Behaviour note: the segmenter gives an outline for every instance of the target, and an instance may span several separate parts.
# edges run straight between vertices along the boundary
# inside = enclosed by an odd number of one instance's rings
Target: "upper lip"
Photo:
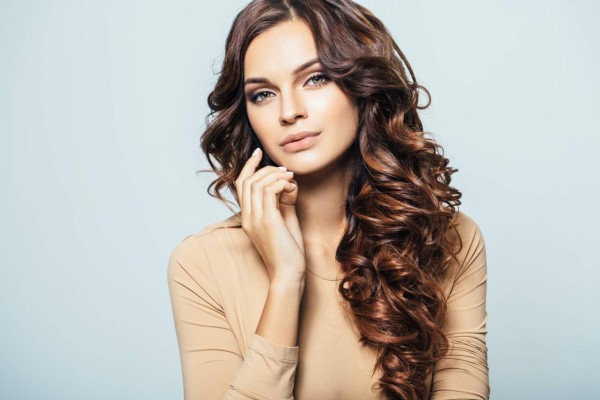
[[[310,131],[302,131],[290,134],[286,136],[280,144],[280,146],[284,146],[284,145],[293,141],[301,140],[302,139],[311,136],[315,136],[319,134],[320,134],[320,132]]]

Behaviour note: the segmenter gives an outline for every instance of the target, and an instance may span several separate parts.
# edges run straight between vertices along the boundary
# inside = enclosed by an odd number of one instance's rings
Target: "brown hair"
[[[461,192],[450,186],[451,175],[458,170],[448,166],[449,160],[443,156],[443,148],[425,134],[417,110],[427,108],[418,104],[419,90],[428,91],[417,83],[410,64],[381,21],[365,8],[349,0],[254,0],[237,14],[227,38],[225,57],[216,86],[207,98],[211,111],[206,120],[207,128],[201,139],[201,147],[218,178],[209,185],[207,193],[227,204],[220,191],[226,187],[238,198],[234,182],[253,149],[262,146],[247,119],[243,86],[243,60],[250,42],[259,34],[281,22],[300,18],[308,24],[314,36],[323,72],[357,103],[360,117],[357,138],[353,145],[349,163],[352,173],[346,204],[347,228],[336,252],[336,260],[342,265],[344,276],[338,288],[360,333],[360,341],[378,351],[375,368],[381,368],[382,376],[376,386],[390,399],[424,399],[427,395],[425,379],[436,361],[448,352],[448,340],[441,328],[447,310],[441,279],[455,253],[448,232],[454,227],[453,216],[459,210]],[[260,166],[275,165],[265,152]],[[211,156],[222,166],[216,168]]]

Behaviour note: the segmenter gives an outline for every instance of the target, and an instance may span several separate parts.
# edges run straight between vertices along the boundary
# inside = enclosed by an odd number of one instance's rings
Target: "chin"
[[[290,171],[294,172],[294,176],[298,176],[307,175],[317,172],[323,169],[323,166],[318,166],[314,164],[310,163],[300,163],[288,162],[282,164]]]
[[[323,174],[321,173],[330,174],[335,167],[336,159],[326,160],[322,158],[313,159],[312,157],[303,159],[299,158],[294,160],[288,158],[280,165],[284,165],[289,171],[293,171],[295,176],[305,176]]]
[[[304,167],[306,168],[292,169],[294,168],[288,168],[289,171],[293,171],[294,173],[294,177],[299,177],[308,176],[320,173],[320,172],[324,172],[326,171],[322,168],[308,168]]]
[[[285,166],[289,170],[299,174],[304,173],[309,173],[322,167],[322,157],[320,157],[315,154],[309,154],[309,152],[287,153],[283,151],[276,159],[273,159],[278,166]]]

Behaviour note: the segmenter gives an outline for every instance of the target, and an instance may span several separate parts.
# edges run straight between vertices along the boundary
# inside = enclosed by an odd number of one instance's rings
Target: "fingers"
[[[238,199],[240,203],[240,207],[243,208],[243,204],[246,199],[244,197],[243,182],[249,177],[253,175],[260,162],[262,158],[262,150],[258,147],[253,154],[246,162],[235,182],[236,190],[238,195]]]
[[[239,175],[237,179],[241,183],[245,178],[249,177],[254,173],[262,158],[262,150],[258,147],[253,154],[246,162]]]
[[[235,183],[238,194],[239,200],[243,203],[245,199],[241,195],[244,190],[244,181],[248,184],[255,181],[270,172],[279,168],[285,170],[285,167],[281,167],[267,166],[257,171],[256,170],[262,158],[262,151],[260,148],[256,148],[257,152],[247,160],[238,177]]]
[[[281,178],[282,174],[286,168],[282,167],[266,166],[245,179],[242,183],[243,199],[245,205],[248,205],[247,212],[249,216],[257,213],[256,217],[260,218],[262,214],[262,204],[253,203],[254,195],[253,193],[261,191],[264,184],[272,181],[266,181],[261,183],[261,179],[274,173],[279,173]]]
[[[267,166],[257,171],[256,170],[262,158],[262,150],[258,148],[255,154],[248,159],[235,182],[238,198],[242,212],[242,219],[243,225],[250,226],[249,223],[260,223],[266,209],[270,216],[274,216],[270,213],[279,209],[279,194],[285,190],[289,192],[294,191],[295,187],[287,181],[293,179],[293,173],[286,171],[285,167],[281,167]]]
[[[278,199],[277,194],[281,192],[284,189],[279,188],[283,182],[292,179],[293,173],[289,172],[285,172],[277,168],[269,170],[267,170],[263,176],[258,178],[252,177],[250,185],[252,194],[251,198],[252,216],[252,220],[258,222],[263,219],[265,211],[267,211],[266,205],[273,208],[270,210],[278,210],[278,204],[277,206]],[[274,202],[265,203],[265,198],[272,198]],[[263,172],[262,170],[258,172]]]
[[[263,192],[262,201],[263,199],[262,209],[263,207],[263,216],[267,219],[275,216],[274,213],[276,212],[278,213],[280,201],[279,200],[279,195],[284,191],[291,192],[296,189],[296,185],[286,180],[278,179],[270,184],[264,187]],[[291,179],[293,175],[289,174],[289,179]]]
[[[285,187],[285,183],[286,183],[293,178],[293,172],[289,171],[285,171],[277,169],[254,182],[253,187],[253,191],[256,191],[258,196],[253,198],[253,207],[261,210],[261,215],[264,215],[268,208],[272,210],[278,210],[279,208],[278,202],[279,202],[278,194],[282,192]]]

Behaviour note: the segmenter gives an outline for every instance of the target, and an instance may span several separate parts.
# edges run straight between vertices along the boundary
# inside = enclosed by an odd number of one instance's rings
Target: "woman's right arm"
[[[293,174],[279,168],[269,166],[256,170],[261,160],[262,150],[258,149],[247,161],[236,181],[236,187],[241,208],[242,226],[262,258],[267,269],[270,281],[268,296],[256,332],[259,335],[279,345],[296,346],[300,303],[304,289],[306,272],[303,240],[295,208],[298,192],[296,186],[291,183]]]
[[[168,265],[168,283],[179,349],[185,400],[293,399],[293,388],[298,358],[299,347],[277,344],[256,333],[249,341],[245,356],[241,354],[238,343],[227,321],[205,249],[199,237],[189,236],[172,251]],[[274,323],[278,313],[295,313],[286,290],[280,287],[270,290],[261,319],[268,321],[258,326],[278,328]],[[282,315],[282,321],[293,316]],[[290,306],[280,308],[284,304]]]
[[[269,291],[257,329],[249,343],[245,357],[241,356],[234,336],[227,322],[205,251],[199,243],[192,242],[193,237],[188,237],[172,254],[169,263],[169,285],[184,377],[185,399],[293,399],[293,389],[299,349],[296,345],[300,304],[304,288],[305,276],[304,246],[295,209],[298,188],[289,182],[292,175],[271,166],[255,171],[261,159],[260,152],[247,161],[236,182],[242,214],[242,227],[263,259],[270,279]]]

